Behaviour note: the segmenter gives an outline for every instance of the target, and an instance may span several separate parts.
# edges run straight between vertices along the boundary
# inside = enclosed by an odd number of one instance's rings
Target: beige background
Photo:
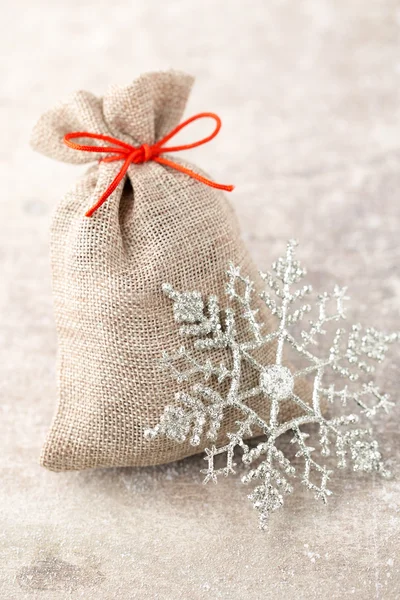
[[[174,67],[192,72],[198,79],[186,114],[212,109],[223,117],[224,129],[215,142],[189,156],[218,180],[238,186],[231,197],[254,257],[263,269],[282,251],[287,237],[297,237],[301,241],[300,255],[309,268],[311,281],[322,290],[335,282],[352,285],[352,318],[388,329],[399,328],[400,122],[400,3],[393,0],[273,0],[231,1],[81,0],[18,0],[3,4],[0,43],[1,209],[0,232],[0,476],[0,597],[6,600],[35,599],[215,599],[238,600],[318,598],[391,599],[400,598],[400,473],[399,408],[378,423],[379,437],[398,479],[389,481],[343,473],[333,481],[333,497],[326,508],[301,488],[273,518],[268,534],[260,534],[243,485],[235,478],[207,487],[199,485],[202,460],[198,457],[164,467],[58,474],[47,472],[38,466],[38,453],[55,406],[55,334],[53,325],[48,251],[48,231],[52,210],[82,169],[52,162],[30,151],[27,142],[33,122],[41,112],[77,88],[101,93],[111,82],[125,83],[145,70]],[[396,400],[400,350],[378,376]]]

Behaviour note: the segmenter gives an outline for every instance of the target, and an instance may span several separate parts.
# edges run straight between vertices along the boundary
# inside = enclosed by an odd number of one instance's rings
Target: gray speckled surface
[[[399,408],[378,423],[379,437],[398,477],[390,481],[344,473],[334,480],[332,499],[327,507],[316,503],[303,489],[288,499],[285,510],[275,514],[268,535],[258,532],[255,515],[238,479],[225,480],[216,486],[199,486],[201,459],[197,457],[165,467],[56,474],[41,470],[36,459],[55,406],[54,363],[56,344],[52,313],[48,251],[48,232],[51,213],[60,195],[71,185],[81,168],[53,163],[31,152],[26,142],[36,116],[73,90],[83,88],[99,93],[111,82],[125,83],[144,70],[174,67],[189,70],[198,80],[186,114],[209,109],[222,114],[224,132],[210,146],[192,152],[190,157],[219,180],[237,184],[231,199],[241,219],[243,232],[261,269],[280,253],[287,238],[296,237],[301,241],[300,256],[308,266],[313,283],[322,289],[334,283],[351,283],[354,319],[390,329],[399,328],[400,120],[400,3],[394,0],[253,0],[246,8],[240,0],[188,2],[181,0],[135,2],[16,0],[4,9],[1,22],[0,173],[2,181],[0,239],[0,392],[1,396],[0,477],[0,597],[5,600],[36,599],[209,599],[312,598],[396,599],[400,597],[400,473]],[[392,362],[378,374],[396,400],[400,351],[395,351]]]

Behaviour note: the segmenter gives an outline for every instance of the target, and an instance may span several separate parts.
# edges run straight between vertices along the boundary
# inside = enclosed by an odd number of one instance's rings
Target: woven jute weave
[[[257,281],[257,272],[242,241],[234,213],[223,193],[170,168],[151,162],[130,166],[126,178],[90,219],[84,215],[115,178],[120,164],[103,162],[91,167],[74,188],[57,206],[52,228],[51,243],[55,315],[59,341],[58,370],[59,402],[41,458],[42,465],[56,471],[97,467],[153,465],[176,460],[201,451],[203,447],[191,447],[189,443],[177,444],[161,437],[149,442],[144,439],[143,430],[157,423],[166,405],[172,404],[179,385],[158,365],[163,351],[174,352],[182,342],[173,319],[171,303],[161,292],[164,281],[183,291],[197,290],[218,295],[223,305],[228,261],[241,266],[242,273]],[[99,158],[92,153],[76,152],[63,144],[63,134],[72,131],[88,131],[112,136],[136,146],[155,143],[180,122],[193,79],[185,74],[171,71],[144,75],[127,87],[113,88],[101,99],[87,92],[78,92],[66,103],[42,116],[34,130],[32,140],[33,147],[47,156],[70,163],[95,162]],[[269,407],[264,398],[256,397],[249,403],[262,416],[267,416]],[[234,424],[235,413],[227,411],[220,435],[221,441]],[[283,403],[279,412],[282,421],[296,414],[291,405]],[[260,320],[272,327],[271,317],[260,300]],[[274,348],[265,348],[261,359],[266,365],[274,360]],[[229,360],[222,350],[214,350],[214,361]],[[198,169],[185,161],[173,159],[200,174]],[[296,392],[304,397],[303,383],[298,382]],[[250,386],[254,374],[243,373]]]

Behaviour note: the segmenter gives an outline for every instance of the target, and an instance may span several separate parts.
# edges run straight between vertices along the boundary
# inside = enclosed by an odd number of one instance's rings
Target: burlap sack
[[[170,168],[151,162],[130,166],[125,179],[91,219],[84,214],[111,183],[120,167],[119,162],[95,164],[80,180],[74,190],[67,194],[57,207],[52,228],[51,244],[55,313],[59,344],[58,369],[59,404],[41,459],[42,465],[55,471],[96,467],[152,465],[176,460],[202,450],[205,446],[193,447],[188,443],[177,444],[165,439],[145,440],[143,430],[157,423],[166,405],[173,404],[178,385],[158,364],[163,351],[173,352],[182,342],[173,319],[171,302],[161,292],[164,281],[183,291],[198,290],[219,295],[223,305],[228,262],[232,261],[254,280],[259,276],[241,239],[235,216],[223,193]],[[127,87],[112,89],[101,99],[87,92],[78,92],[68,102],[45,114],[34,129],[32,143],[35,149],[52,158],[71,163],[94,162],[98,156],[72,150],[63,144],[63,135],[72,131],[86,131],[110,135],[136,146],[155,143],[180,122],[193,79],[183,73],[165,72],[144,75]],[[263,417],[268,415],[268,402],[257,396],[250,403]],[[220,438],[234,425],[235,414],[227,411]],[[293,408],[283,403],[280,413],[282,420],[291,416]],[[259,301],[262,322],[271,323],[266,307]],[[272,348],[263,350],[265,364],[274,360]],[[192,164],[173,159],[199,172]],[[250,383],[254,374],[245,373]]]

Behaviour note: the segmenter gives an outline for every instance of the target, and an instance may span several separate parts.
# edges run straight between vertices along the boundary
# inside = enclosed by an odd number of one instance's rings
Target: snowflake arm
[[[175,379],[179,383],[190,380],[194,375],[199,374],[203,376],[206,382],[213,376],[217,378],[218,383],[222,383],[225,379],[232,376],[231,372],[226,367],[222,361],[217,368],[208,358],[205,362],[201,362],[194,357],[192,353],[188,352],[184,346],[181,346],[178,351],[172,354],[164,353],[161,360],[161,365],[166,368]],[[183,361],[187,365],[185,369],[179,369],[177,365]]]

